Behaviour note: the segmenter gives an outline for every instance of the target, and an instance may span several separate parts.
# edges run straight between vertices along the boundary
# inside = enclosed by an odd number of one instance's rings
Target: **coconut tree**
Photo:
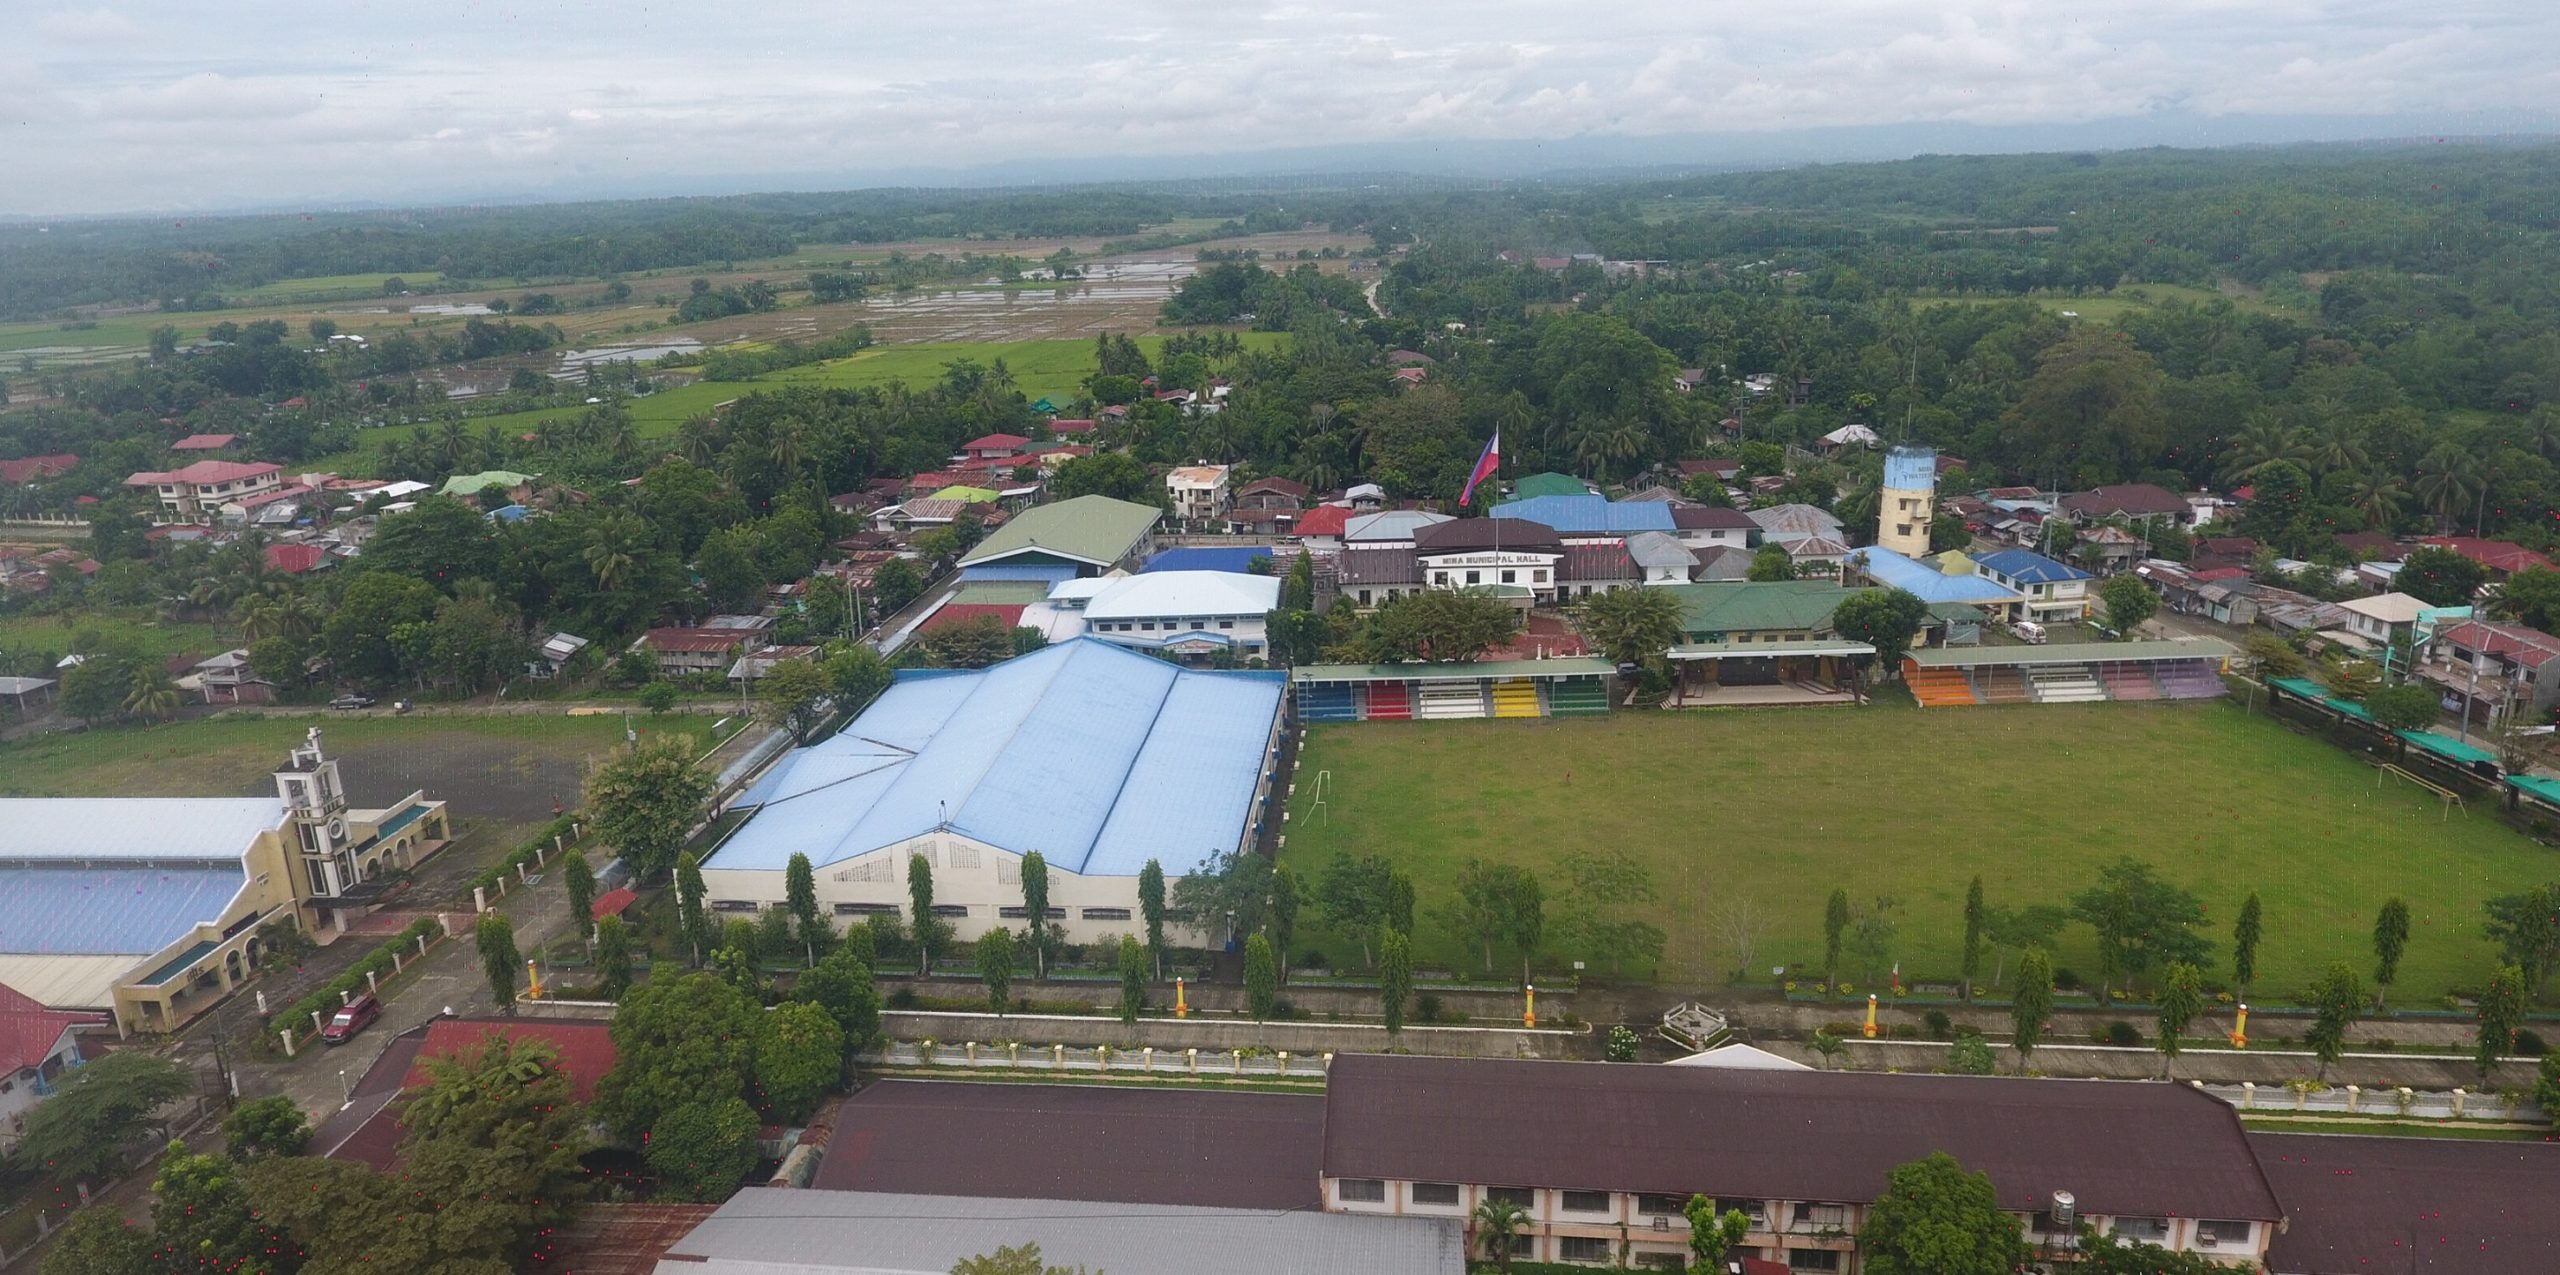
[[[2485,475],[2479,460],[2468,451],[2450,442],[2439,442],[2419,460],[2413,491],[2441,526],[2452,524],[2485,490]]]
[[[122,706],[132,715],[165,721],[172,717],[183,702],[182,692],[163,670],[147,661],[137,661],[133,667],[130,689]]]
[[[1487,1198],[1475,1209],[1472,1220],[1476,1228],[1479,1248],[1502,1271],[1509,1272],[1520,1232],[1530,1221],[1527,1209],[1513,1200]]]
[[[2399,477],[2377,466],[2361,470],[2350,480],[2347,495],[2348,504],[2373,528],[2388,530],[2396,518],[2408,493],[2406,486]]]
[[[2273,413],[2261,412],[2253,415],[2232,439],[2225,457],[2225,476],[2235,481],[2246,480],[2280,462],[2301,463],[2309,457],[2309,451],[2298,433]]]
[[[613,517],[600,522],[590,534],[583,558],[598,588],[609,592],[627,582],[643,549],[641,538],[633,521],[625,517]]]

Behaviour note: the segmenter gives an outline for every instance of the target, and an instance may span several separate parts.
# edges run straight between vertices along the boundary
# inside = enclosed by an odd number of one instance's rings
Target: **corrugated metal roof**
[[[1085,610],[1090,620],[1150,619],[1169,616],[1261,615],[1277,607],[1281,582],[1277,577],[1210,570],[1150,572],[1124,578],[1092,597]]]
[[[836,737],[793,753],[751,791],[744,804],[762,806],[706,867],[781,870],[795,851],[824,866],[930,832],[947,820],[950,830],[1016,854],[1038,849],[1054,866],[1087,875],[1134,875],[1150,857],[1182,870],[1213,849],[1231,849],[1244,835],[1285,680],[1280,673],[1189,670],[1091,638],[1078,638],[978,671],[903,672],[873,705]]]
[[[217,920],[244,887],[246,873],[236,860],[228,864],[183,867],[133,866],[99,869],[76,867],[0,867],[0,952],[16,954],[146,956],[177,940],[197,924]]]
[[[1972,556],[1982,569],[2026,583],[2051,583],[2095,578],[2092,573],[2076,568],[2023,548],[2014,548]]]
[[[1493,517],[1526,519],[1545,524],[1561,534],[1624,533],[1649,530],[1674,531],[1675,521],[1668,505],[1656,502],[1612,502],[1601,496],[1585,494],[1537,496],[1496,505],[1491,512]]]
[[[23,859],[71,861],[217,859],[236,864],[258,835],[283,824],[285,810],[279,797],[251,798],[0,798],[0,860]]]
[[[1856,549],[1847,561],[1884,586],[1906,590],[1928,603],[1967,603],[2005,606],[2023,600],[2018,593],[1987,578],[1975,575],[1950,575],[1883,546],[1870,546]]]
[[[1681,629],[1688,634],[1777,631],[1822,631],[1828,629],[1833,611],[1854,593],[1828,581],[1785,581],[1771,582],[1730,581],[1702,584],[1656,586],[1680,601],[1682,611]]]
[[[1255,546],[1235,548],[1215,547],[1189,547],[1164,550],[1153,556],[1141,570],[1142,575],[1175,571],[1209,571],[1249,573],[1254,562],[1270,562],[1274,555],[1269,547]]]
[[[135,968],[136,958],[129,954],[101,956],[67,956],[0,953],[0,981],[52,1009],[105,1009],[112,1006],[112,988]]]
[[[973,1256],[1036,1243],[1044,1266],[1108,1271],[1113,1275],[1263,1275],[1290,1271],[1373,1272],[1379,1275],[1461,1275],[1465,1253],[1458,1219],[1369,1216],[1308,1211],[1278,1212],[756,1187],[740,1192],[670,1249],[658,1270],[699,1275],[937,1275]]]
[[[1021,514],[972,548],[961,560],[963,567],[989,562],[1027,551],[1044,552],[1106,567],[1128,555],[1163,515],[1159,508],[1091,494],[1033,508]]]
[[[1554,678],[1613,675],[1616,667],[1605,659],[1588,657],[1462,663],[1346,664],[1301,664],[1291,671],[1295,682],[1468,680],[1491,678]]]
[[[2140,662],[2187,659],[2226,659],[2236,652],[2230,644],[2210,637],[2185,639],[1963,648],[1933,648],[1911,651],[1908,658],[1925,668],[2059,664],[2097,662]]]
[[[2560,1268],[2560,1211],[2549,1207],[2560,1186],[2560,1146],[2451,1139],[2253,1133],[2247,1136],[2260,1165],[2285,1205],[2287,1226],[2275,1237],[2268,1255],[2270,1269],[2314,1275],[2354,1275],[2385,1271],[2460,1272],[2464,1275],[2544,1275]]]

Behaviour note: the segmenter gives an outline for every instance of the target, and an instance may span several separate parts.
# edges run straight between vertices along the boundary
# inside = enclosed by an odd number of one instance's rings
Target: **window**
[[[1154,621],[1142,621],[1139,626],[1142,631],[1152,632],[1155,627]]]
[[[2113,1219],[2109,1234],[2119,1237],[2154,1244],[2166,1244],[2169,1229],[2166,1219],[2157,1217],[2118,1217]]]
[[[1536,1202],[1534,1189],[1511,1187],[1491,1187],[1486,1190],[1486,1198],[1494,1201],[1516,1204],[1526,1209],[1534,1210]]]
[[[979,847],[967,844],[953,843],[948,853],[948,867],[955,869],[975,869],[979,867],[980,859]]]
[[[1372,594],[1370,589],[1362,589],[1358,591],[1357,597],[1360,604],[1365,605],[1370,604],[1372,600]]]
[[[1449,573],[1445,571],[1434,571],[1434,584],[1440,586],[1447,586],[1450,582]]]
[[[1547,569],[1537,569],[1533,571],[1533,583],[1542,584],[1549,583]]]
[[[1739,1211],[1746,1215],[1755,1227],[1764,1226],[1766,1222],[1766,1201],[1758,1199],[1728,1199],[1718,1198],[1714,1206],[1718,1215],[1731,1211]]]
[[[1558,1255],[1562,1260],[1570,1262],[1607,1262],[1611,1260],[1610,1241],[1604,1238],[1582,1237],[1564,1237],[1559,1240]]]
[[[1339,1179],[1336,1184],[1336,1196],[1339,1201],[1347,1203],[1384,1203],[1384,1182],[1378,1179]]]
[[[754,912],[759,910],[760,906],[755,900],[715,899],[711,905],[714,912]]]
[[[1499,578],[1501,583],[1507,584],[1516,583],[1516,571],[1512,569],[1502,569]]]
[[[2245,1246],[2251,1243],[2253,1236],[2253,1224],[2247,1221],[2204,1219],[2198,1221],[2196,1242],[2199,1247]]]
[[[1131,909],[1120,907],[1088,907],[1081,909],[1080,919],[1091,921],[1129,921],[1132,915]],[[1057,914],[1063,916],[1063,909],[1052,909]]]
[[[1232,630],[1235,626],[1235,622],[1231,619],[1220,619],[1217,624],[1220,630]]]
[[[1800,1249],[1787,1251],[1787,1261],[1789,1269],[1795,1271],[1835,1272],[1841,1269],[1841,1253],[1828,1250],[1806,1250]]]
[[[1583,1213],[1606,1213],[1611,1211],[1611,1198],[1609,1192],[1567,1190],[1562,1193],[1561,1207],[1564,1211]]]
[[[1000,918],[1009,919],[1026,919],[1027,909],[1021,905],[999,907]],[[1044,918],[1050,920],[1063,920],[1067,911],[1062,907],[1049,907],[1044,910]]]
[[[1640,1194],[1637,1209],[1640,1214],[1680,1216],[1684,1214],[1687,1197],[1655,1194]]]
[[[1206,626],[1205,621],[1195,620],[1190,622],[1190,630],[1204,630]]]
[[[883,903],[838,902],[833,905],[835,914],[841,916],[897,915],[898,910],[895,905]]]
[[[1846,1206],[1836,1204],[1800,1203],[1795,1204],[1792,1223],[1799,1228],[1843,1227],[1846,1223]]]
[[[938,918],[955,919],[964,918],[970,914],[967,905],[955,904],[936,904],[931,907],[931,914]]]
[[[1452,1183],[1440,1183],[1421,1182],[1411,1185],[1412,1204],[1454,1207],[1460,1203],[1461,1196],[1460,1187]]]

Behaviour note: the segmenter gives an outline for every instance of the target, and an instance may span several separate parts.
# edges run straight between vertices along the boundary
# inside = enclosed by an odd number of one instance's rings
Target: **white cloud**
[[[176,196],[207,204],[577,190],[603,172],[681,192],[792,174],[840,174],[1092,158],[1115,161],[1359,143],[1659,136],[1890,125],[2071,125],[2153,117],[2280,116],[2560,110],[2560,76],[2542,53],[2560,41],[2560,7],[2517,0],[2447,0],[2390,8],[2365,0],[1938,0],[1810,0],[1747,8],[1673,0],[1558,5],[1549,0],[1412,0],[1371,9],[1353,0],[1275,0],[1226,12],[1188,0],[1084,0],[1031,8],[1008,0],[951,0],[900,8],[773,0],[725,12],[721,21],[601,0],[553,0],[458,24],[434,6],[338,7],[325,22],[256,5],[207,8],[198,0],[115,0],[115,8],[63,9],[33,20],[34,38],[0,49],[0,210],[57,211],[161,206]]]

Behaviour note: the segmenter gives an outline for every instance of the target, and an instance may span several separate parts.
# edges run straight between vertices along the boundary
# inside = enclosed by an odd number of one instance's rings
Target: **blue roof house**
[[[1931,605],[1964,604],[1984,607],[2009,616],[2024,600],[2023,593],[1971,569],[1972,563],[1960,555],[1954,555],[1966,568],[1954,571],[1942,570],[1937,560],[1920,561],[1883,546],[1868,546],[1851,550],[1844,561],[1844,583],[1853,587],[1865,583],[1908,591]]]
[[[2093,602],[2093,574],[2020,547],[1977,555],[1972,559],[1979,574],[2022,594],[2025,618],[2041,623],[2077,622],[2088,618]]]
[[[1677,531],[1672,505],[1659,501],[1612,502],[1601,495],[1540,495],[1497,505],[1490,511],[1493,517],[1523,519],[1550,527],[1569,543],[1593,539],[1616,540],[1640,531]]]
[[[902,670],[881,697],[836,736],[788,754],[732,806],[751,814],[702,866],[713,911],[745,914],[784,904],[786,868],[796,852],[814,864],[819,899],[843,924],[908,911],[910,861],[919,857],[931,867],[935,910],[965,942],[993,927],[1024,924],[1019,864],[1036,850],[1049,868],[1048,916],[1076,943],[1139,930],[1137,878],[1150,859],[1176,879],[1210,856],[1244,848],[1277,813],[1272,790],[1286,673],[1189,669],[1094,638],[1076,638],[980,670]]]

